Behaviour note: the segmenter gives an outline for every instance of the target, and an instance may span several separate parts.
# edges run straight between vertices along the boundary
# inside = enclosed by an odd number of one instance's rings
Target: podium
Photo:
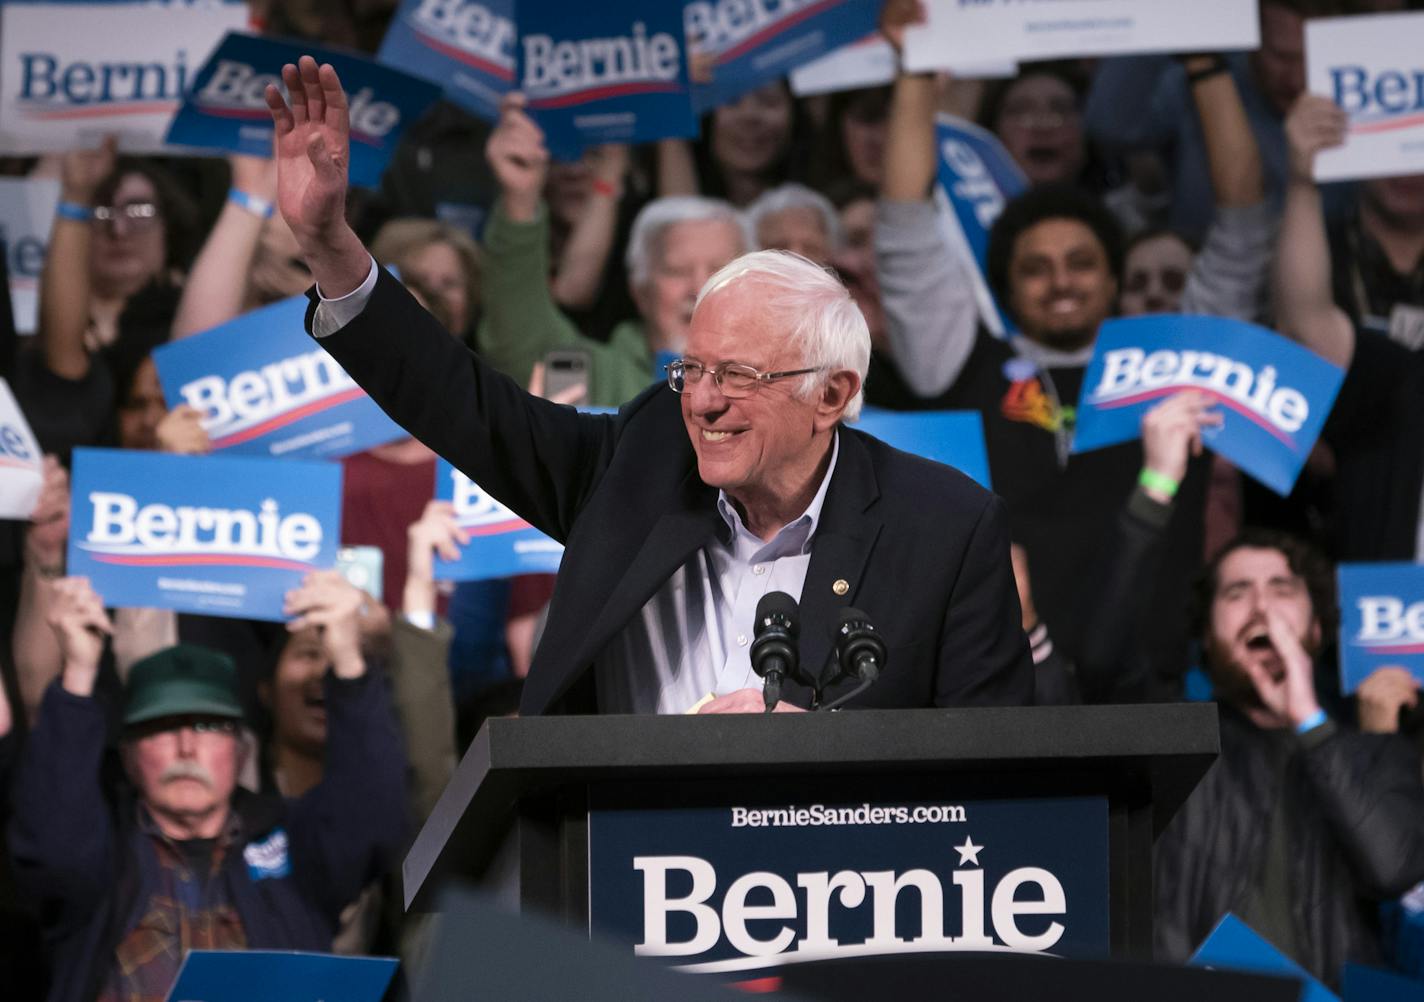
[[[677,717],[591,716],[489,720],[478,734],[403,862],[403,892],[407,910],[432,911],[441,885],[452,877],[484,887],[511,907],[547,914],[573,927],[633,936],[640,953],[660,955],[708,973],[756,969],[758,955],[830,945],[831,953],[881,953],[886,943],[963,940],[960,949],[1041,949],[1063,955],[1150,959],[1152,944],[1152,843],[1217,756],[1219,741],[1215,704],[1159,704],[1132,706],[990,708]]]

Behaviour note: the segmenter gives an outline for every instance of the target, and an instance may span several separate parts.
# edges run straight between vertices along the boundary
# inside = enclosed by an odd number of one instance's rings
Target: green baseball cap
[[[123,725],[130,726],[169,716],[200,715],[240,719],[243,715],[236,691],[236,669],[233,660],[224,654],[197,645],[179,644],[159,651],[135,663],[131,668],[125,691]]]

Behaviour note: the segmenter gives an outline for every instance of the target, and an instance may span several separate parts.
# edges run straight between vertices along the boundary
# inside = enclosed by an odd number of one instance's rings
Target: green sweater
[[[525,224],[509,220],[498,203],[487,224],[484,238],[486,254],[482,278],[483,317],[477,337],[483,359],[526,386],[534,365],[550,351],[560,349],[586,349],[590,357],[588,405],[599,407],[618,407],[644,390],[654,381],[654,357],[647,344],[641,320],[620,322],[606,344],[582,335],[555,303],[549,285],[547,208],[541,203],[537,219]]]

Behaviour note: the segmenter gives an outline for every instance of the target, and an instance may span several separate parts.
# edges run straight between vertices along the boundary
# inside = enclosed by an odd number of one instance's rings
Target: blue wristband
[[[1326,712],[1322,709],[1317,709],[1315,712],[1296,726],[1296,731],[1297,735],[1304,735],[1327,722],[1328,718]]]
[[[262,219],[271,218],[274,213],[274,205],[270,202],[256,197],[239,189],[233,188],[228,192],[228,201]]]
[[[56,215],[60,218],[87,223],[93,221],[93,210],[89,206],[67,201],[60,201],[56,207]]]

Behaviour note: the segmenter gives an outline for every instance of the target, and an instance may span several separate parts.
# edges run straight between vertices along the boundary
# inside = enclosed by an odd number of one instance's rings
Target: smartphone
[[[584,349],[556,349],[546,353],[544,357],[544,397],[551,400],[573,387],[583,386],[583,393],[575,399],[560,401],[578,406],[586,405],[588,401],[588,385],[591,362],[590,353]]]
[[[338,548],[335,569],[343,575],[349,583],[365,591],[379,603],[383,598],[383,553],[380,548],[373,546],[347,546]]]

